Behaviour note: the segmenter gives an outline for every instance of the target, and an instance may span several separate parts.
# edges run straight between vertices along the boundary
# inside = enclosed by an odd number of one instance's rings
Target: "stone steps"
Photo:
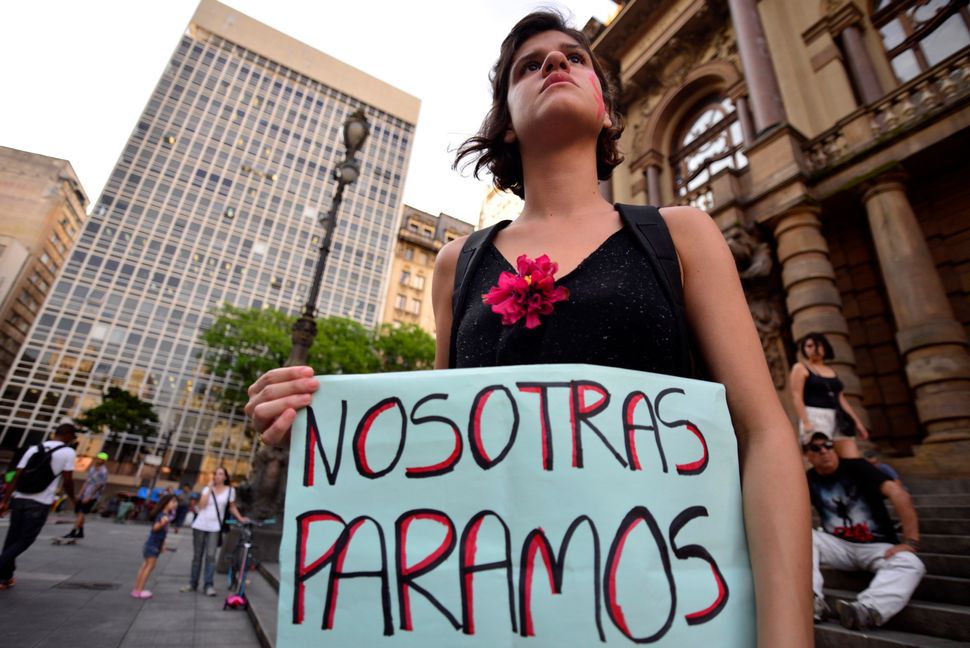
[[[970,642],[970,607],[964,606],[930,602],[912,599],[907,607],[885,624],[884,629],[965,642]],[[830,607],[834,612],[836,599],[854,600],[856,593],[844,590],[825,588],[826,598]]]
[[[849,631],[835,622],[829,621],[815,625],[815,648],[910,648],[914,647],[931,648],[967,648],[970,643],[881,628],[864,632]]]
[[[946,575],[966,578],[970,578],[970,556],[961,556],[920,552],[919,556],[927,568],[929,574],[933,574]]]
[[[959,519],[953,518],[919,518],[919,528],[921,533],[932,534],[957,535],[970,536],[970,518]]]
[[[279,584],[278,573],[279,563],[272,563],[260,562],[252,574],[247,596],[249,604],[247,611],[263,648],[275,648],[278,619],[278,596]]]

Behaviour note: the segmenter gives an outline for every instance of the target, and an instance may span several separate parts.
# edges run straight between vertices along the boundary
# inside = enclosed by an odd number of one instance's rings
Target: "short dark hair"
[[[597,141],[597,174],[599,180],[606,180],[623,160],[618,148],[618,141],[624,129],[623,120],[617,105],[617,88],[601,63],[592,52],[589,40],[583,32],[568,26],[564,17],[558,12],[546,10],[528,14],[514,26],[501,45],[500,55],[490,74],[492,89],[492,105],[477,134],[464,142],[458,149],[453,167],[457,169],[465,158],[474,163],[474,175],[477,179],[484,167],[493,177],[493,184],[497,189],[511,191],[521,198],[525,197],[523,171],[518,142],[505,143],[505,136],[512,123],[507,101],[513,58],[516,52],[526,40],[538,34],[549,31],[561,32],[576,40],[588,55],[601,86],[605,108],[612,122],[612,127],[602,129]]]
[[[834,349],[824,334],[816,332],[810,332],[803,337],[798,344],[798,348],[802,355],[805,356],[805,344],[810,340],[814,342],[822,348],[825,359],[830,359],[834,358]]]
[[[69,434],[76,436],[79,432],[77,427],[70,423],[62,423],[56,428],[54,432],[54,436],[61,436]]]

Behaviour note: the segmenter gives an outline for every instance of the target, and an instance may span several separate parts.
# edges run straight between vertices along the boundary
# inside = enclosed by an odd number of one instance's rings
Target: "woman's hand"
[[[288,441],[291,426],[296,416],[296,410],[309,405],[319,384],[311,367],[298,366],[278,368],[268,371],[249,387],[248,392],[250,399],[245,407],[245,413],[252,419],[254,427],[264,442],[270,445],[282,445]]]
[[[860,439],[864,440],[868,440],[870,436],[869,432],[861,422],[857,421],[856,424],[856,432]]]

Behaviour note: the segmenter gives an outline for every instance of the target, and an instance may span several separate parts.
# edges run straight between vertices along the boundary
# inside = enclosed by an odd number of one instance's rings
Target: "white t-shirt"
[[[73,472],[76,456],[74,449],[57,440],[49,440],[42,443],[47,448],[61,446],[51,456],[51,467],[56,477],[46,489],[38,493],[29,494],[15,491],[12,497],[33,500],[50,506],[55,501],[56,493],[61,481],[61,473],[68,471]],[[18,470],[25,468],[30,457],[36,453],[38,447],[34,445],[25,452],[17,466]]]
[[[192,524],[192,528],[204,531],[213,532],[218,532],[220,529],[219,519],[225,520],[228,513],[228,504],[235,501],[235,491],[233,487],[229,487],[219,494],[211,494],[206,505],[198,511]],[[202,497],[210,493],[209,487],[205,487],[202,492]],[[218,515],[215,507],[218,506]]]

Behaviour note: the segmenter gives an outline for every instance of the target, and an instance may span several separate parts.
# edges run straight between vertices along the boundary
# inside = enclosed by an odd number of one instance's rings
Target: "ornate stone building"
[[[446,243],[471,233],[473,225],[442,213],[437,217],[404,204],[400,228],[397,237],[397,243],[391,265],[382,321],[397,324],[410,323],[423,327],[430,335],[435,335],[435,323],[432,304],[431,288],[435,258],[438,251]]]
[[[970,12],[963,0],[631,0],[595,38],[594,50],[611,65],[620,85],[627,126],[623,142],[627,161],[613,174],[612,195],[620,202],[695,205],[715,217],[733,249],[777,388],[790,407],[786,382],[794,354],[793,342],[812,330],[826,333],[836,350],[835,365],[851,399],[862,406],[876,445],[908,459],[895,460],[911,475],[970,475],[970,239],[970,167],[963,152],[970,141]]]

